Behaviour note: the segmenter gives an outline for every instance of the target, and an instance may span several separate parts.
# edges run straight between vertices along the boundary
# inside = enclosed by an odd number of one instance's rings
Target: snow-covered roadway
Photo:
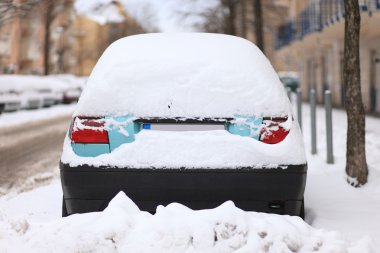
[[[15,188],[19,191],[25,190],[31,187],[29,184],[33,182],[32,187],[34,187],[34,183],[39,182],[41,183],[52,177],[53,173],[58,173],[58,169],[52,170],[58,166],[62,149],[62,145],[65,134],[68,128],[74,105],[62,105],[54,107],[32,111],[22,111],[0,115],[0,158],[0,195],[4,194]]]

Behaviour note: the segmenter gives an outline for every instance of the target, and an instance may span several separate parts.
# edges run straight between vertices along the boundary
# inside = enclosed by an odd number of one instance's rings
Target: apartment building
[[[345,90],[342,73],[343,65],[344,35],[344,0],[311,0],[307,1],[295,0],[289,0],[288,21],[278,28],[275,49],[277,61],[281,62],[279,70],[290,71],[299,71],[301,75],[301,89],[304,101],[308,99],[310,89],[315,89],[317,94],[317,102],[323,103],[324,91],[328,89],[332,91],[333,106],[343,107],[345,102],[344,96]],[[361,16],[360,52],[361,70],[361,83],[363,100],[366,111],[379,114],[380,110],[380,0],[359,0]]]
[[[120,38],[127,36],[145,32],[142,26],[133,18],[126,13],[124,5],[117,1],[113,1],[108,5],[98,7],[96,11],[100,18],[105,18],[107,13],[113,13],[118,17],[117,19],[105,20],[102,22],[98,22],[101,20],[94,19],[85,15],[77,15],[73,23],[75,39],[73,45],[73,61],[75,64],[75,69],[71,73],[81,76],[85,76],[89,75],[99,58],[107,47],[113,42]]]
[[[69,63],[65,56],[69,53],[70,33],[71,24],[74,17],[73,4],[73,0],[61,0],[59,7],[50,14],[55,15],[53,19],[46,15],[47,6],[50,2],[44,0],[38,1],[14,0],[15,6],[23,6],[17,10],[17,7],[11,8],[7,11],[12,12],[8,21],[0,24],[0,73],[40,74],[44,74],[45,62],[45,50],[49,55],[49,69],[52,73],[61,71],[65,71],[68,67]],[[47,22],[49,25],[49,35],[46,39],[46,28]],[[49,41],[49,47],[45,49],[45,40]]]
[[[48,60],[48,74],[69,73],[80,75],[89,75],[92,69],[107,46],[119,38],[130,35],[144,32],[144,29],[131,17],[125,11],[125,7],[117,1],[113,1],[108,5],[96,10],[108,12],[113,11],[118,12],[120,19],[108,22],[100,22],[89,17],[77,14],[74,8],[74,0],[57,0],[53,2],[49,0],[32,1],[24,0],[13,0],[17,4],[23,4],[34,3],[31,5],[24,5],[24,9],[28,9],[21,15],[16,15],[6,23],[0,23],[0,73],[31,74],[44,74],[46,69],[46,60]],[[46,15],[44,15],[47,3],[52,3],[53,6],[50,14],[55,15],[51,20],[51,23],[49,28],[48,49],[45,48],[46,43]],[[44,56],[48,50],[49,57]]]

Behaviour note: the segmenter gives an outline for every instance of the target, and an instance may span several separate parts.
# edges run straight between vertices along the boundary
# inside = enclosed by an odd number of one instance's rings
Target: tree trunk
[[[44,26],[45,31],[44,36],[44,75],[49,75],[49,70],[50,52],[50,30],[51,24],[54,18],[52,13],[53,9],[53,5],[52,1],[47,0],[44,5],[45,9]]]
[[[236,35],[235,23],[236,15],[236,1],[234,0],[227,0],[226,5],[226,6],[228,10],[228,14],[226,22],[227,22],[227,32],[225,33],[232,35]]]
[[[360,33],[360,13],[358,0],[345,0],[345,27],[343,79],[346,87],[346,108],[348,125],[347,134],[346,166],[347,180],[352,186],[359,187],[367,182],[368,172],[365,149],[365,115],[361,92],[360,71],[359,45]]]
[[[263,28],[262,13],[262,9],[261,0],[253,0],[254,14],[254,24],[255,28],[256,44],[261,50],[264,54],[265,52],[264,45]]]
[[[246,5],[245,0],[241,0],[240,2],[241,14],[241,36],[244,38],[248,37],[247,36],[247,28],[246,24],[247,20],[246,13]]]
[[[10,51],[10,61],[8,72],[14,74],[18,74],[20,69],[20,57],[21,43],[22,31],[21,22],[21,17],[16,15],[20,15],[20,11],[16,9],[15,14],[15,16],[12,22],[11,30]],[[13,0],[13,5],[14,4],[16,5],[18,4],[22,4],[22,0]]]

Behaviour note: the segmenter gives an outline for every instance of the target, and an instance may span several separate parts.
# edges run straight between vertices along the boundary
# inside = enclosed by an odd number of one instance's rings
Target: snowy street
[[[325,151],[324,110],[320,106],[317,111],[318,137],[318,154],[314,156],[310,155],[310,128],[309,105],[303,104],[303,132],[309,167],[305,196],[306,220],[313,228],[304,226],[297,218],[288,218],[275,215],[241,213],[229,203],[220,208],[202,213],[191,213],[183,207],[174,205],[160,209],[162,213],[152,216],[138,211],[131,201],[120,195],[108,210],[97,214],[74,215],[61,219],[62,192],[58,174],[58,150],[55,163],[44,167],[50,174],[42,187],[38,184],[32,184],[26,179],[24,189],[35,188],[30,191],[19,194],[13,191],[0,198],[0,252],[18,252],[27,246],[30,252],[49,252],[53,246],[64,252],[94,251],[113,252],[120,252],[124,249],[129,251],[156,252],[233,252],[233,249],[259,247],[265,248],[272,244],[272,252],[290,252],[281,250],[283,246],[300,250],[295,252],[311,252],[310,248],[318,246],[318,252],[370,252],[376,253],[380,243],[380,215],[378,211],[380,204],[380,139],[379,118],[367,117],[367,158],[370,169],[369,182],[363,188],[353,188],[346,183],[344,168],[346,116],[344,111],[338,109],[333,111],[334,129],[334,154],[336,163],[330,166],[325,163],[326,156]],[[208,229],[216,229],[218,236],[228,235],[226,240],[211,249],[212,242],[207,241]],[[258,242],[253,241],[253,231],[258,231],[265,228],[270,235],[266,241]],[[225,228],[212,228],[211,223],[226,222],[238,227],[236,233]],[[62,118],[56,122],[57,133],[63,134],[68,123]],[[189,223],[184,224],[185,219],[202,227],[194,228]],[[193,236],[193,243],[187,242],[186,236]],[[34,170],[29,175],[43,171]],[[139,243],[132,243],[134,237]],[[213,221],[206,217],[215,217]],[[248,220],[246,226],[243,220]],[[241,232],[242,237],[237,236]]]
[[[380,253],[380,0],[304,0],[210,0],[206,1],[106,0],[1,0],[0,5],[0,253],[245,253]]]
[[[36,111],[22,111],[0,115],[0,155],[1,159],[0,164],[0,196],[14,188],[19,191],[26,190],[29,186],[26,182],[34,184],[35,180],[43,182],[45,180],[50,178],[58,172],[56,168],[61,154],[63,140],[69,124],[74,105],[63,105],[54,107],[41,109]]]

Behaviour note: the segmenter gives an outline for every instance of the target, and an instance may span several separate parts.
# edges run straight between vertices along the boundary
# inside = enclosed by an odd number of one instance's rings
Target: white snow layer
[[[106,210],[102,212],[74,215],[43,225],[37,229],[30,226],[27,221],[9,222],[4,218],[0,216],[0,238],[9,238],[7,245],[0,245],[4,247],[0,252],[54,252],[170,252],[267,252],[295,252],[304,253],[309,252],[332,253],[374,252],[369,241],[347,242],[337,233],[313,228],[297,217],[251,212],[244,212],[229,201],[214,209],[194,211],[182,205],[174,203],[164,207],[159,205],[155,216],[141,210],[121,191],[110,203]]]
[[[288,115],[290,111],[290,104],[279,78],[268,60],[256,46],[247,40],[238,37],[216,34],[186,33],[173,33],[171,34],[146,34],[127,37],[114,42],[103,54],[94,68],[79,102],[75,115],[89,116],[120,115],[130,114],[139,117],[231,117],[239,115],[273,116]]]
[[[41,108],[37,110],[23,110],[15,112],[6,113],[2,113],[0,117],[0,128],[5,127],[12,127],[23,124],[35,122],[37,121],[51,119],[57,117],[65,116],[69,117],[73,112],[76,105],[74,104],[67,105],[57,105],[52,107],[46,108]]]
[[[224,130],[177,132],[160,131],[150,130],[143,130],[135,136],[136,140],[131,143],[127,143],[122,145],[109,154],[104,154],[97,157],[81,157],[76,155],[72,149],[69,138],[65,140],[61,161],[72,166],[77,166],[83,164],[87,164],[95,166],[106,166],[126,168],[213,168],[221,169],[226,168],[248,167],[259,168],[265,167],[270,168],[277,167],[281,165],[300,164],[306,164],[306,159],[301,134],[297,123],[293,122],[293,126],[288,135],[283,141],[275,145],[266,144],[251,138],[234,135]]]
[[[62,90],[72,87],[75,87],[74,80],[78,83],[81,82],[79,78],[74,76],[68,75],[66,76],[70,76],[72,80],[63,80],[60,75],[43,76],[25,75],[0,75],[0,90],[13,90],[19,92],[23,92],[31,90],[43,89]]]

